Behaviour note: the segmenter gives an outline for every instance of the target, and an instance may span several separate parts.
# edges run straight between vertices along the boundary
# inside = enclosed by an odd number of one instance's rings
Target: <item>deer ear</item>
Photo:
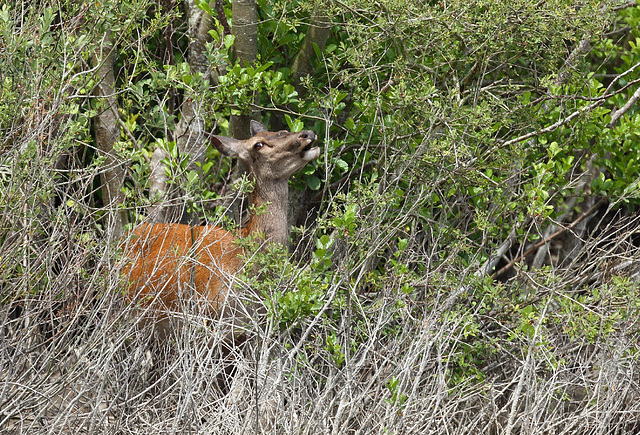
[[[231,157],[242,157],[244,149],[242,145],[243,141],[228,137],[224,136],[214,135],[210,135],[209,138],[211,142],[221,154]]]
[[[250,129],[251,135],[252,137],[259,133],[264,131],[268,131],[266,127],[258,121],[252,120],[250,122]]]

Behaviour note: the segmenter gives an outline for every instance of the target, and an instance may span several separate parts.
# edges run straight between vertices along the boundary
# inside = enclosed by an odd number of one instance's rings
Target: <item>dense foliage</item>
[[[633,433],[640,427],[639,294],[640,118],[640,7],[633,2],[584,0],[512,1],[334,0],[257,1],[256,61],[246,62],[239,53],[231,1],[51,0],[33,3],[11,0],[0,5],[0,428],[16,432],[199,433]],[[258,253],[254,240],[244,240],[249,266],[240,286],[258,297],[261,309],[248,327],[246,345],[236,348],[230,393],[217,381],[228,367],[220,356],[221,328],[195,307],[185,306],[187,319],[168,340],[154,340],[152,326],[135,324],[141,309],[124,300],[119,246],[130,227],[152,217],[158,209],[182,208],[189,220],[235,227],[228,206],[253,187],[211,146],[199,157],[183,137],[201,121],[206,131],[232,135],[230,119],[254,114],[273,129],[312,129],[320,136],[322,155],[291,180],[291,253],[275,248]],[[158,149],[169,195],[155,192],[153,182]],[[201,60],[196,58],[195,17],[207,24]],[[327,38],[308,45],[313,29],[329,22]],[[107,150],[101,138],[108,122],[116,136]],[[297,68],[307,60],[311,75]]]

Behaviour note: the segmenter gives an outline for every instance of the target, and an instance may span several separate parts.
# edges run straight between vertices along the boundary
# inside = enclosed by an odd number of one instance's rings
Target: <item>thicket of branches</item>
[[[622,434],[640,431],[639,295],[640,113],[640,9],[635,2],[578,0],[443,1],[403,0],[196,1],[140,0],[87,2],[53,0],[34,3],[11,0],[0,5],[0,431],[4,433],[371,433]],[[238,291],[260,295],[243,344],[228,354],[224,340],[230,328],[209,318],[194,301],[184,301],[183,321],[166,337],[157,337],[151,324],[137,321],[147,313],[126,301],[120,247],[131,227],[143,221],[240,224],[245,185],[238,169],[203,140],[208,132],[244,137],[253,116],[273,129],[312,129],[319,135],[323,155],[291,180],[291,252],[272,250],[253,255]]]

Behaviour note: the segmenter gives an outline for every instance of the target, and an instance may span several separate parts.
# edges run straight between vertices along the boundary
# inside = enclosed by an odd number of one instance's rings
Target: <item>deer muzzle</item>
[[[313,131],[306,130],[299,133],[299,142],[302,146],[300,156],[304,161],[309,162],[314,160],[319,157],[320,151],[319,147],[312,147],[313,143],[316,141],[317,137]]]

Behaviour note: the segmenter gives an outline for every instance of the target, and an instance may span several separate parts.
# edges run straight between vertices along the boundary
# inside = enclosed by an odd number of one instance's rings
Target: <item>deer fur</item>
[[[287,212],[288,206],[288,179],[310,162],[319,157],[319,147],[311,147],[317,137],[312,131],[292,132],[270,132],[260,123],[251,121],[252,138],[241,140],[215,135],[209,137],[212,143],[222,154],[239,158],[246,166],[255,185],[252,197],[253,204],[261,213],[252,215],[245,227],[237,234],[212,225],[194,226],[179,224],[142,224],[133,231],[131,241],[125,249],[125,260],[124,272],[129,281],[128,294],[131,300],[168,309],[176,309],[180,301],[193,295],[204,301],[208,310],[220,314],[233,298],[235,275],[245,266],[241,258],[242,249],[237,242],[239,237],[257,236],[267,243],[276,243],[286,246],[288,234]]]

